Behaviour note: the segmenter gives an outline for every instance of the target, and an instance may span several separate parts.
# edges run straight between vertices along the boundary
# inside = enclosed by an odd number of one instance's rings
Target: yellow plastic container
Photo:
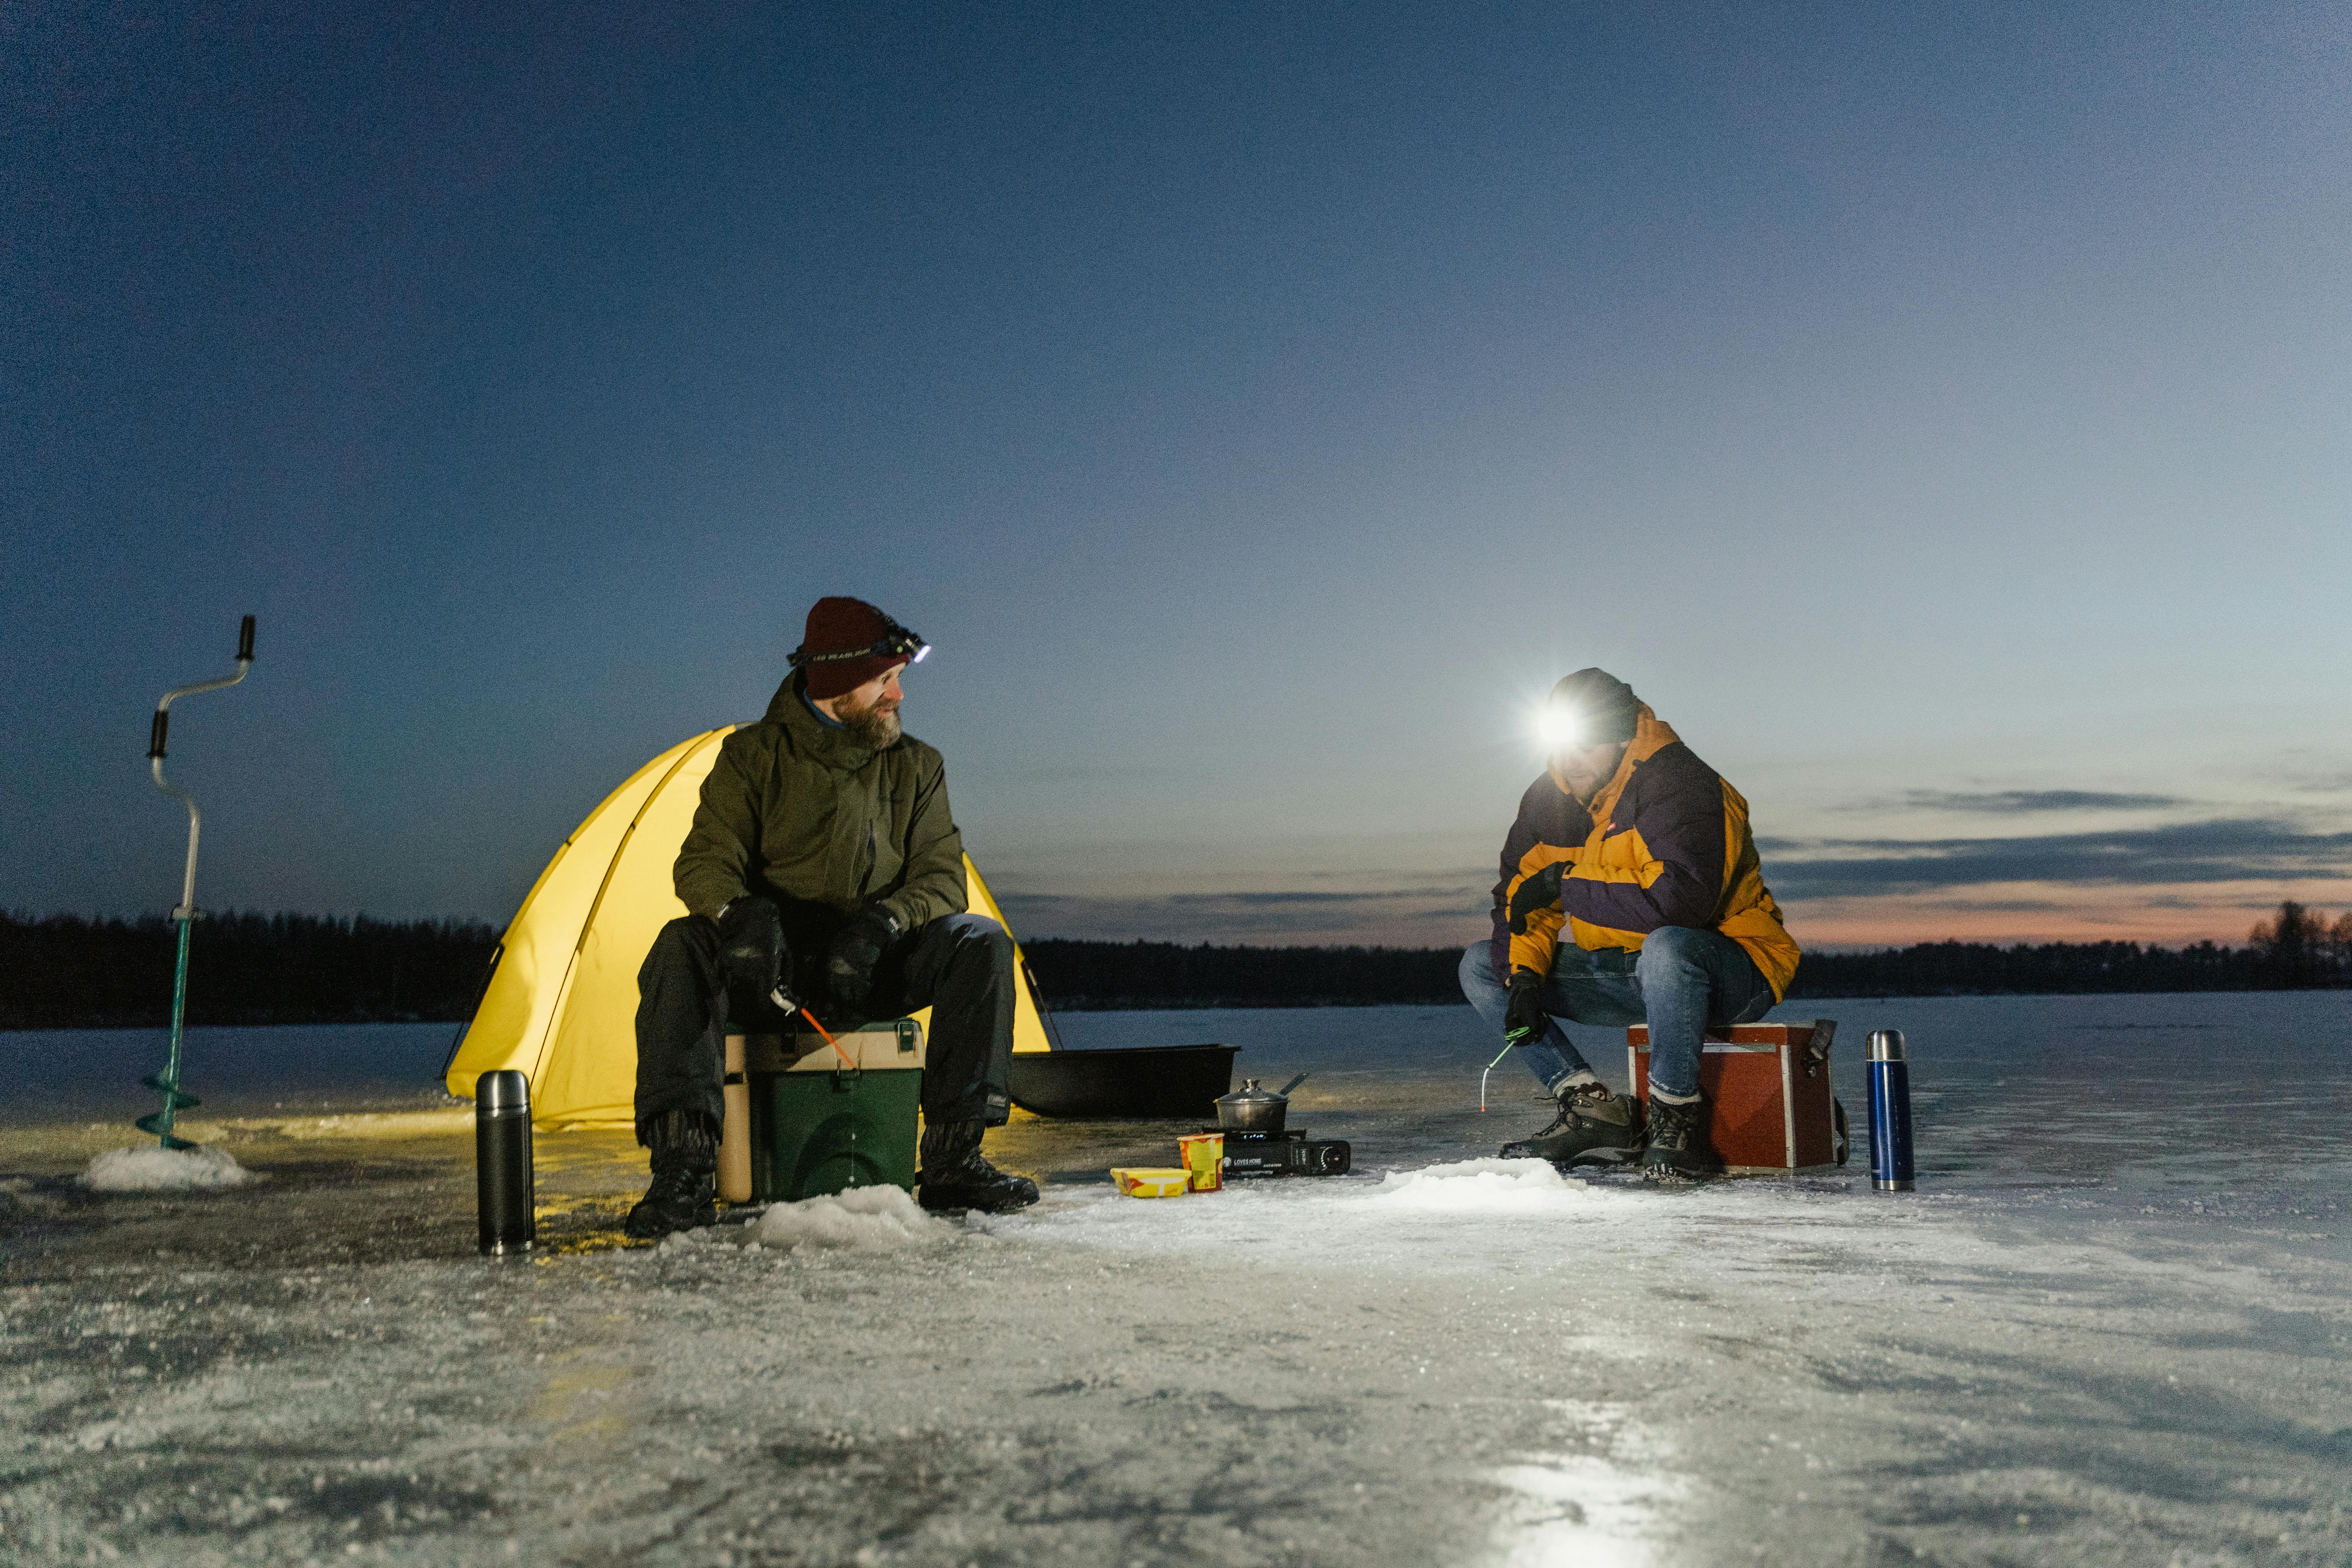
[[[1221,1191],[1223,1152],[1223,1135],[1220,1132],[1180,1136],[1179,1142],[1184,1165],[1190,1178],[1190,1189],[1194,1192]]]
[[[1182,1168],[1113,1168],[1110,1173],[1119,1191],[1126,1195],[1139,1197],[1162,1197],[1182,1195],[1190,1185],[1190,1173]]]

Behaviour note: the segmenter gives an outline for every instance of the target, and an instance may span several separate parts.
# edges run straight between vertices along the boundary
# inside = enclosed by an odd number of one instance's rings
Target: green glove
[[[1517,1047],[1533,1043],[1543,1037],[1549,1026],[1549,1018],[1540,1001],[1541,977],[1531,970],[1514,970],[1508,987],[1509,998],[1505,1021],[1504,1037],[1508,1046]]]

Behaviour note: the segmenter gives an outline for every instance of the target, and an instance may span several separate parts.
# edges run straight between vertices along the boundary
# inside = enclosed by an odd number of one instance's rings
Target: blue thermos
[[[1915,1188],[1907,1058],[1902,1032],[1889,1029],[1873,1032],[1868,1038],[1867,1105],[1873,1189],[1879,1192],[1909,1192]]]

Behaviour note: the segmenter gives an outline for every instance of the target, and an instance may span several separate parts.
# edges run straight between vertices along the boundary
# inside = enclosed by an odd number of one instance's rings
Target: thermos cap
[[[1868,1043],[1868,1059],[1872,1061],[1907,1061],[1904,1035],[1898,1030],[1872,1031]]]
[[[502,1069],[482,1074],[478,1081],[477,1093],[478,1115],[502,1117],[529,1114],[529,1078],[519,1070]]]

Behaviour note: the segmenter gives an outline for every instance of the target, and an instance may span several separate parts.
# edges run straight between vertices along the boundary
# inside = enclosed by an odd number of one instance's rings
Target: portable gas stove
[[[1281,1131],[1238,1131],[1210,1125],[1201,1131],[1223,1135],[1224,1142],[1224,1175],[1234,1180],[1289,1175],[1336,1175],[1347,1173],[1351,1164],[1351,1147],[1346,1140],[1315,1140],[1299,1129]]]

